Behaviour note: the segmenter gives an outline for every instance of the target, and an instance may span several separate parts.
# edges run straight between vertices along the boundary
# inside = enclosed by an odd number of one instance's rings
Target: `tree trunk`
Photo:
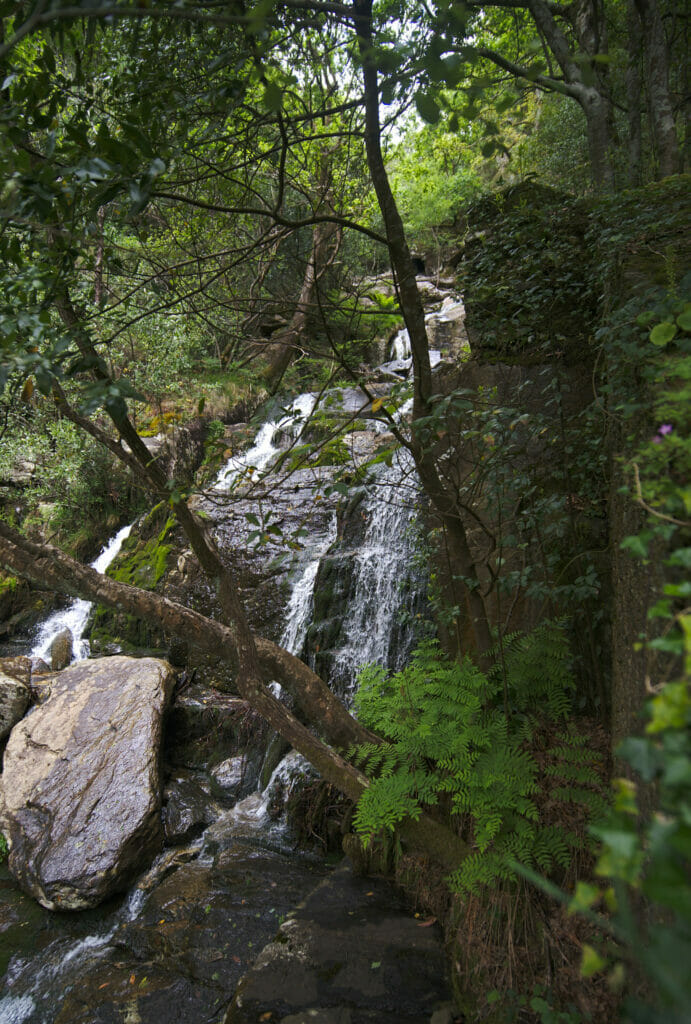
[[[362,63],[365,105],[365,141],[368,165],[384,223],[391,264],[395,278],[403,317],[409,334],[414,372],[413,433],[410,449],[423,487],[439,515],[448,534],[451,553],[460,574],[470,581],[466,593],[478,661],[484,665],[486,653],[491,646],[491,633],[487,614],[478,584],[477,570],[472,558],[463,522],[454,500],[443,484],[432,456],[415,433],[415,421],[429,415],[432,410],[432,377],[424,312],[416,281],[415,267],[411,257],[402,221],[389,182],[382,153],[377,69],[372,53],[371,0],[354,0],[355,23]]]
[[[611,123],[609,104],[596,88],[584,88],[582,97],[579,101],[586,118],[588,147],[593,185],[596,189],[614,190],[615,185],[615,176],[612,161],[612,146]]]
[[[273,728],[314,765],[321,775],[352,800],[357,801],[369,784],[367,777],[340,756],[328,743],[346,746],[379,740],[341,708],[339,714],[331,704],[336,700],[322,681],[296,658],[267,641],[250,636],[251,643],[238,644],[236,633],[224,625],[156,594],[115,581],[73,560],[54,547],[30,542],[0,520],[0,565],[42,587],[73,596],[77,596],[128,612],[142,619],[155,619],[170,631],[209,652],[223,657],[237,668],[238,692]],[[424,815],[419,820],[402,822],[399,829],[401,836],[411,848],[426,853],[450,870],[458,866],[469,851],[467,845],[441,823]],[[271,678],[275,678],[299,695],[298,699],[327,738],[325,743],[317,737],[274,697],[259,674],[249,675],[247,653],[250,648],[257,651],[257,666],[262,661]]]
[[[314,305],[319,278],[334,257],[327,252],[329,243],[338,232],[334,224],[323,222],[314,226],[312,247],[296,308],[288,326],[277,333],[270,343],[271,356],[263,375],[269,390],[273,392],[277,389],[284,374],[292,360],[300,350],[300,345],[306,334],[309,311]]]
[[[635,0],[642,25],[648,60],[648,73],[647,80],[652,137],[654,142],[658,177],[664,177],[677,173],[680,167],[679,146],[669,87],[669,54],[662,21],[656,0]]]
[[[631,187],[639,187],[642,182],[642,142],[641,119],[641,79],[640,68],[642,49],[642,37],[640,20],[636,7],[635,0],[628,0],[627,8],[628,62],[626,74],[626,90],[628,113],[628,180]]]
[[[576,60],[567,40],[548,4],[541,0],[527,0],[530,12],[560,66],[569,94],[579,103],[585,115],[592,181],[596,189],[613,188],[615,175],[612,160],[612,141],[613,123],[611,107],[601,73],[596,63],[591,62],[590,75],[596,84],[590,84],[584,77],[580,63]],[[562,15],[570,20],[582,48],[589,57],[594,58],[607,45],[606,28],[601,0],[586,1],[563,7]]]

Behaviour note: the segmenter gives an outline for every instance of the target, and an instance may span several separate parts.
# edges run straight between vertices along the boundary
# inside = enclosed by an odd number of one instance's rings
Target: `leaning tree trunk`
[[[309,314],[315,303],[316,292],[320,277],[333,258],[328,252],[329,244],[337,233],[336,225],[328,222],[322,222],[314,226],[312,246],[296,308],[289,324],[271,339],[269,362],[262,375],[272,393],[277,389],[284,374],[294,357],[299,353],[306,334]]]
[[[267,641],[250,635],[239,645],[236,630],[158,595],[110,579],[90,567],[83,566],[54,547],[30,542],[0,520],[0,565],[44,588],[90,600],[125,611],[141,619],[154,619],[169,630],[208,652],[222,656],[236,668],[238,692],[275,730],[314,765],[323,777],[355,802],[369,785],[366,777],[335,750],[331,743],[341,746],[375,741],[379,739],[363,727],[342,708],[338,714],[332,706],[333,696],[323,682],[293,656]],[[433,857],[448,870],[456,868],[468,853],[467,845],[442,824],[423,814],[417,821],[405,820],[398,828],[402,838],[410,847]],[[312,716],[327,742],[318,738],[274,696],[263,680],[277,677],[286,684]],[[247,649],[255,651],[256,668],[253,673],[248,666]]]

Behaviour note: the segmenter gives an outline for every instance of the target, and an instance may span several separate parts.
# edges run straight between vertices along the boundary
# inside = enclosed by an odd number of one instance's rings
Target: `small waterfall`
[[[337,538],[337,518],[335,514],[331,518],[329,530],[325,538],[310,550],[308,560],[304,568],[293,584],[291,595],[286,614],[287,618],[281,641],[281,647],[298,656],[302,648],[313,609],[314,588],[321,559]]]
[[[253,445],[249,450],[237,456],[231,457],[219,474],[214,485],[215,491],[226,492],[231,490],[236,481],[255,480],[260,473],[266,469],[281,449],[275,442],[277,435],[286,433],[294,437],[298,435],[300,430],[313,411],[316,403],[316,396],[310,393],[303,393],[295,399],[284,416],[279,419],[264,423],[260,429]]]
[[[73,638],[73,656],[76,661],[85,660],[89,655],[89,643],[82,638],[92,606],[92,602],[80,599],[76,599],[66,608],[52,614],[42,625],[35,643],[30,653],[30,657],[37,657],[49,661],[51,644],[56,635],[65,630],[70,630]],[[125,540],[129,536],[133,524],[129,524],[121,529],[106,545],[95,560],[91,563],[91,567],[100,573],[104,573],[119,553]]]
[[[391,348],[391,358],[394,360],[404,361],[411,357],[411,350],[409,333],[407,328],[403,328],[396,335],[393,340]]]
[[[253,793],[237,803],[222,820],[224,823],[231,822],[252,831],[258,830],[272,834],[275,839],[281,839],[286,832],[285,815],[285,805],[292,789],[311,769],[308,761],[295,750],[291,750],[280,762],[273,772],[264,790]],[[273,803],[283,810],[276,813],[275,820],[271,821],[270,808]],[[213,825],[210,831],[213,838]]]
[[[343,524],[325,503],[292,569],[280,645],[299,656],[309,644],[308,634],[318,596],[320,569],[330,558],[338,570],[344,568],[344,599],[337,609],[341,627],[331,662],[330,682],[337,692],[350,700],[359,667],[370,660],[400,669],[413,642],[413,630],[398,621],[403,598],[410,620],[417,607],[413,594],[420,581],[413,566],[410,527],[417,503],[417,482],[407,452],[398,452],[390,467],[380,467],[353,516],[358,540],[344,548],[336,535]],[[0,997],[0,1024],[49,1024],[63,993],[96,977],[89,999],[107,998],[109,978],[118,979],[121,959],[136,970],[139,962],[129,949],[139,950],[144,928],[154,928],[159,915],[151,910],[158,878],[162,880],[172,871],[177,852],[165,850],[118,909],[105,911],[93,934],[83,935],[84,928],[94,928],[87,916],[78,936],[65,934],[36,953],[15,953],[6,977],[5,998]],[[230,837],[241,836],[238,858],[246,848],[254,873],[264,870],[260,852],[265,847],[287,849],[285,803],[288,795],[310,769],[304,758],[292,750],[277,766],[264,790],[240,800],[196,841],[189,871],[201,879],[213,874],[214,857],[231,858]],[[250,450],[229,460],[214,485],[218,495],[231,491],[235,485],[256,480],[299,432],[315,408],[315,395],[299,395],[283,416],[262,425]],[[78,600],[46,621],[32,653],[44,657],[56,632],[69,627],[74,634],[76,657],[87,657],[89,648],[81,639],[91,605]],[[238,925],[225,960],[239,964],[256,935],[248,929],[239,941],[242,911],[237,913]],[[195,1003],[178,1008],[179,991],[174,989],[163,1012],[185,1021],[201,1019]],[[127,526],[112,540],[92,566],[102,573],[108,567],[131,529]],[[285,908],[278,903],[287,884],[279,875],[268,884],[266,899],[283,914],[293,898],[288,891]],[[230,896],[202,891],[192,913],[203,919],[216,900]],[[167,978],[168,964],[147,964],[150,976]],[[372,422],[372,433],[388,428]],[[229,909],[227,921],[245,901]],[[137,1019],[151,1020],[147,1010],[140,1019],[134,1002]],[[259,917],[252,907],[249,923]],[[83,961],[85,973],[79,974],[78,964]],[[267,925],[266,942],[272,933]]]
[[[333,653],[331,684],[350,701],[354,691],[358,670],[366,663],[375,662],[393,669],[400,669],[406,660],[414,639],[413,631],[401,628],[399,617],[404,607],[421,587],[418,575],[411,563],[412,555],[411,527],[416,515],[417,481],[410,456],[405,450],[398,450],[391,467],[382,469],[358,510],[367,523],[363,539],[353,554],[354,568],[349,597],[342,613],[342,627],[338,645]]]

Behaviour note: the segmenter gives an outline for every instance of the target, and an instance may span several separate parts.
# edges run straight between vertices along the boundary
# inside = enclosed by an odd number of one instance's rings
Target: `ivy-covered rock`
[[[592,252],[586,244],[589,209],[585,201],[572,199],[544,186],[525,183],[484,198],[467,211],[467,232],[462,250],[454,257],[459,290],[464,294],[467,332],[473,357],[483,360],[530,363],[558,357],[579,361],[588,350],[597,310],[598,291],[593,288],[589,273]]]

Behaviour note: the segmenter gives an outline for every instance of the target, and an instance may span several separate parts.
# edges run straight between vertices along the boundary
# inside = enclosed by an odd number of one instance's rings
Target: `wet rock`
[[[251,711],[247,702],[238,697],[223,693],[194,682],[182,691],[176,698],[167,716],[165,738],[166,759],[173,765],[193,769],[200,769],[239,754],[245,749],[251,731],[248,727],[256,718]]]
[[[168,845],[176,845],[184,843],[201,834],[205,827],[218,818],[222,812],[222,808],[216,803],[202,785],[200,777],[196,777],[190,773],[179,773],[169,781],[164,790],[162,816],[165,840]]]
[[[422,928],[386,881],[375,879],[357,879],[348,866],[343,866],[326,879],[281,926],[275,940],[266,946],[239,985],[223,1024],[252,1024],[263,1019],[279,1021],[283,1024],[318,1021],[322,1024],[405,1024],[428,1024],[449,1018],[450,993],[445,980],[445,962],[441,930],[436,926]]]
[[[78,946],[78,955],[63,955],[72,946],[54,944],[42,962],[47,968],[38,991],[35,982],[38,965],[27,962],[16,966],[6,989],[7,999],[0,998],[0,1020],[6,1020],[2,1013],[26,1006],[28,1012],[20,1018],[26,1024],[172,1024],[196,1024],[220,1021],[239,980],[276,929],[278,921],[310,891],[323,876],[323,867],[295,856],[257,847],[253,842],[235,842],[224,851],[223,864],[196,859],[191,848],[159,859],[144,879],[139,912],[134,920],[123,909],[100,924],[100,934],[87,933]],[[52,915],[56,930],[73,925],[85,915]]]
[[[51,668],[41,657],[34,657],[30,659],[31,663],[31,670],[32,676],[44,676],[52,672]]]
[[[15,725],[22,719],[30,703],[30,689],[31,667],[30,659],[23,657],[0,659],[0,741],[7,737]]]
[[[20,681],[26,686],[30,687],[33,668],[32,659],[26,656],[21,655],[0,659],[0,673]]]
[[[70,629],[65,629],[58,633],[51,643],[50,648],[51,667],[53,671],[60,671],[68,666],[72,660],[73,650],[73,637]]]
[[[112,893],[123,889],[161,843],[159,753],[163,715],[175,678],[169,664],[153,659],[110,658],[77,663],[54,678],[49,701],[37,707],[13,730],[6,749],[0,792],[0,824],[10,843],[9,868],[21,886],[49,909],[78,909],[95,906]]]
[[[186,640],[179,637],[172,637],[169,645],[167,655],[169,663],[175,667],[182,668],[187,664],[189,653],[189,645]]]
[[[211,776],[217,786],[222,792],[223,796],[229,799],[238,798],[244,782],[246,769],[245,757],[237,755],[221,762],[212,769]]]

